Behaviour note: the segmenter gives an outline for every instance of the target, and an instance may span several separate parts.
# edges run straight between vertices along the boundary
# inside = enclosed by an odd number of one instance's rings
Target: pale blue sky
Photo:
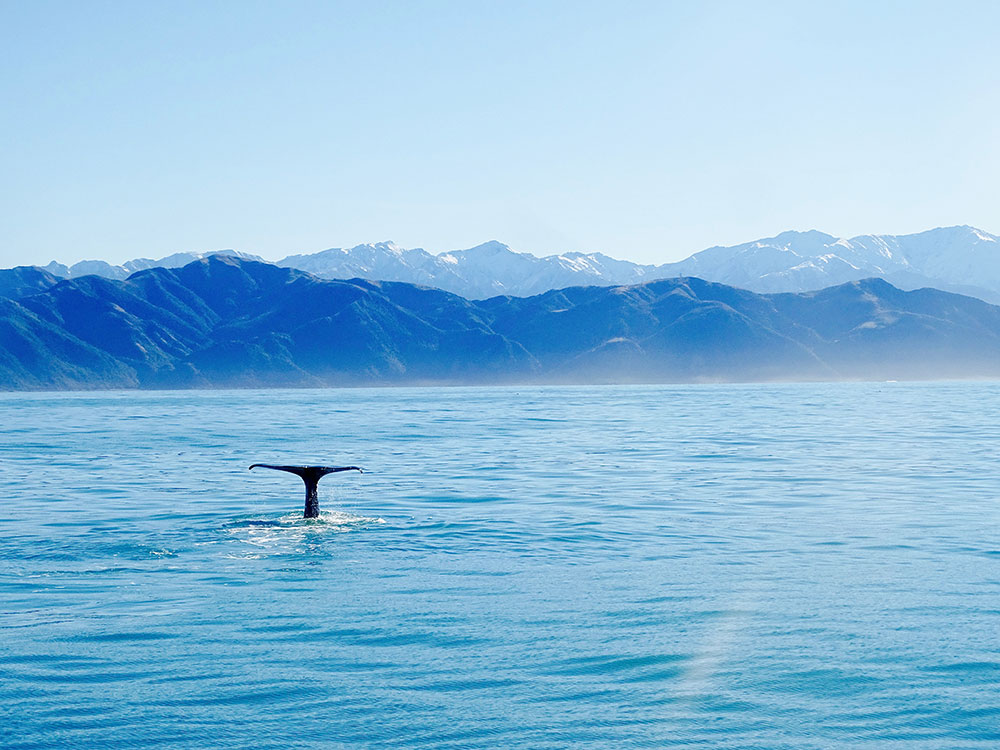
[[[1000,233],[1000,43],[1000,2],[603,2],[53,2],[0,0],[0,265],[160,256],[176,251],[236,248],[269,257],[388,239],[437,252],[466,247],[494,238],[537,255],[581,249],[649,263],[676,260],[712,244],[732,244],[792,229],[819,229],[836,234],[901,233],[965,222]]]

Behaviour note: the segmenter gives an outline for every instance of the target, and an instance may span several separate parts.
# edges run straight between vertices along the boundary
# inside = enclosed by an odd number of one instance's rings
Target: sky
[[[0,1],[0,267],[97,258],[112,261],[232,248],[269,258],[384,240],[439,253],[495,239],[536,255],[590,250],[649,264],[676,261],[708,246],[735,244],[793,229],[818,229],[840,236],[917,231],[962,223],[1000,234],[1000,95],[1000,2],[475,2],[254,2]]]

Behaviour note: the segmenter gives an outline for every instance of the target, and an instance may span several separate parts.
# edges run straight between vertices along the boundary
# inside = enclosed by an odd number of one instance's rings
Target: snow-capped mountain
[[[358,245],[352,248],[334,248],[311,254],[291,255],[277,262],[279,266],[306,271],[322,278],[363,278],[375,280],[403,281],[441,288],[449,290],[462,280],[458,277],[453,277],[451,264],[422,249],[404,249],[391,242]]]
[[[614,259],[599,253],[570,253],[540,257],[528,253],[516,252],[502,242],[490,241],[472,248],[434,255],[422,249],[403,249],[390,242],[360,245],[352,248],[336,248],[309,255],[293,255],[278,261],[278,265],[307,271],[323,278],[363,278],[414,283],[437,287],[471,299],[481,299],[499,295],[527,296],[566,286],[631,284],[662,277],[649,275],[649,270],[657,268]]]
[[[691,276],[761,292],[792,292],[809,291],[864,278],[881,277],[904,289],[934,287],[1000,301],[1000,245],[997,237],[968,226],[935,229],[912,235],[864,235],[846,240],[816,231],[791,232],[730,247],[712,247],[673,264],[645,265],[619,260],[597,253],[568,253],[543,257],[516,252],[496,240],[469,249],[433,255],[422,249],[404,250],[391,243],[361,245],[350,249],[338,248],[310,255],[294,255],[279,261],[279,265],[305,270],[324,278],[365,278],[418,283],[441,288],[474,300],[497,295],[529,296],[553,289],[585,285],[625,285],[678,276]]]
[[[422,249],[403,249],[390,241],[288,256],[276,264],[297,269],[328,279],[360,278],[413,283],[440,288],[472,300],[501,295],[528,296],[571,286],[608,286],[629,285],[678,276],[692,276],[760,292],[803,292],[871,277],[880,277],[905,290],[932,287],[975,296],[1000,303],[1000,239],[970,226],[956,226],[907,235],[866,235],[845,239],[815,231],[788,231],[773,237],[728,247],[710,247],[679,262],[660,265],[643,265],[595,253],[572,252],[542,257],[516,251],[495,240],[467,249],[435,254]],[[102,261],[84,261],[69,267],[53,262],[43,270],[66,279],[91,273],[120,280],[137,271],[152,267],[177,267],[215,253],[179,253],[159,260],[137,259],[116,267]],[[258,257],[229,250],[218,253],[257,261]]]
[[[997,237],[969,226],[955,226],[906,235],[863,235],[849,239],[837,238],[817,231],[785,232],[774,237],[730,247],[712,247],[679,262],[659,266],[656,272],[674,276],[694,276],[762,292],[791,292],[808,291],[863,278],[880,277],[903,289],[931,287],[977,296],[992,301],[1000,301],[1000,244]]]

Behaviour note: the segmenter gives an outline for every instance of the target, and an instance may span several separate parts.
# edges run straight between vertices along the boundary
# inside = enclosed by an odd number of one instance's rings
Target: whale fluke
[[[248,470],[258,467],[289,472],[297,475],[305,482],[306,492],[304,518],[315,518],[319,516],[319,505],[317,488],[319,480],[328,474],[353,470],[363,473],[362,468],[355,466],[334,467],[320,466],[275,465],[255,463],[250,466]]]

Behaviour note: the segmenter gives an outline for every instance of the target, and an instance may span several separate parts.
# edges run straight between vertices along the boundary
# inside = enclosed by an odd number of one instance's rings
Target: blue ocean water
[[[2,748],[795,748],[993,748],[1000,742],[1000,430],[1000,384],[883,384],[8,394],[0,396],[0,742]],[[370,473],[334,475],[320,483],[323,519],[301,520],[302,484],[295,476],[246,468],[253,462],[362,464]]]

